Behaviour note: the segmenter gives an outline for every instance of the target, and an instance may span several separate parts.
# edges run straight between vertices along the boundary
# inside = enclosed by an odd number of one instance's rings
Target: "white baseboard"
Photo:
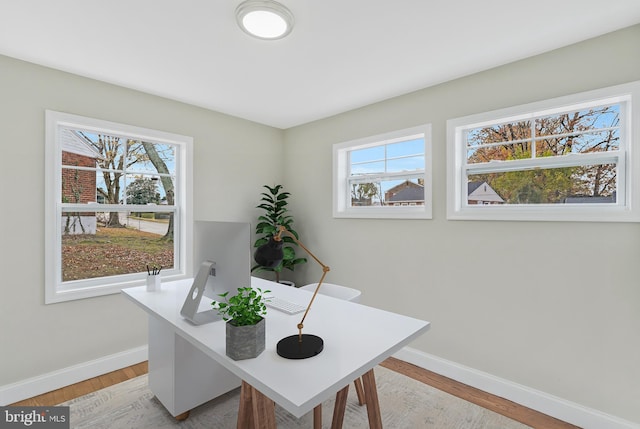
[[[585,429],[639,429],[640,425],[563,399],[471,368],[407,347],[394,354],[394,357],[481,390],[506,399]]]
[[[148,346],[142,346],[137,348],[114,354],[38,376],[0,387],[0,406],[4,406],[45,393],[113,371],[142,362],[148,359]]]

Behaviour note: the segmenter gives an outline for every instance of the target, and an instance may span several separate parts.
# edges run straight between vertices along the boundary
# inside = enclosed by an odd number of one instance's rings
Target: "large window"
[[[45,294],[47,303],[83,298],[118,292],[122,287],[142,284],[148,270],[162,267],[161,276],[168,278],[185,275],[186,242],[190,224],[191,164],[192,138],[51,111],[46,111],[46,214],[45,227],[46,259]]]
[[[334,217],[431,218],[431,172],[425,165],[431,165],[430,125],[418,127],[334,145]]]
[[[632,178],[638,165],[632,138],[634,118],[631,106],[638,92],[638,84],[630,84],[508,109],[448,121],[448,167],[449,171],[448,214],[449,219],[639,221],[637,205],[638,190],[634,188]]]

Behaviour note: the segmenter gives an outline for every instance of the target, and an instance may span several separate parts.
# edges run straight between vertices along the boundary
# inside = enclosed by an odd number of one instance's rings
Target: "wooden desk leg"
[[[333,418],[332,422],[331,429],[341,429],[343,424],[344,416],[346,408],[347,397],[348,395],[349,385],[348,385],[337,393],[334,408]]]
[[[246,429],[254,427],[253,417],[252,402],[252,396],[251,394],[252,388],[249,384],[242,380],[241,388],[239,410],[238,412],[237,429]]]
[[[314,408],[313,414],[314,424],[314,429],[322,429],[322,403]]]
[[[254,429],[276,429],[275,408],[275,402],[265,396],[255,388],[252,388],[252,404],[254,419]]]
[[[237,425],[237,429],[276,429],[275,410],[275,403],[243,380],[241,388],[240,402]]]
[[[382,423],[380,410],[373,368],[371,370],[364,374],[362,378],[364,386],[364,390],[366,399],[366,403],[370,429],[382,429]]]
[[[175,417],[176,420],[179,421],[184,421],[189,418],[190,412],[191,411],[187,411],[183,413],[176,416]]]
[[[357,396],[358,400],[360,406],[364,405],[366,401],[361,379],[359,378],[354,381]]]

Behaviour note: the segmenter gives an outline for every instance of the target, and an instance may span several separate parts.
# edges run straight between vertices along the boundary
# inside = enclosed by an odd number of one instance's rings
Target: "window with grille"
[[[631,84],[561,98],[448,121],[448,218],[453,219],[632,221],[639,219],[633,196],[639,191],[634,188],[631,178],[638,164],[632,137],[634,118],[631,107],[637,92],[638,84]]]
[[[430,168],[431,158],[430,125],[418,127],[334,145],[334,217],[431,218],[431,183]]]
[[[46,145],[46,261],[47,272],[45,288],[47,303],[115,293],[123,287],[142,283],[148,271],[156,267],[167,278],[185,273],[185,244],[188,233],[188,208],[191,182],[187,166],[191,162],[192,138],[58,112],[48,111],[46,117],[47,124]]]

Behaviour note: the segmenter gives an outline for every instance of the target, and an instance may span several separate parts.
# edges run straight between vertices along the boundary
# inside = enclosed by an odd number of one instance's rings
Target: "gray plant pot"
[[[239,360],[255,358],[265,350],[265,327],[266,321],[263,317],[261,321],[254,325],[240,326],[236,326],[230,321],[226,323],[226,355],[235,360]]]

